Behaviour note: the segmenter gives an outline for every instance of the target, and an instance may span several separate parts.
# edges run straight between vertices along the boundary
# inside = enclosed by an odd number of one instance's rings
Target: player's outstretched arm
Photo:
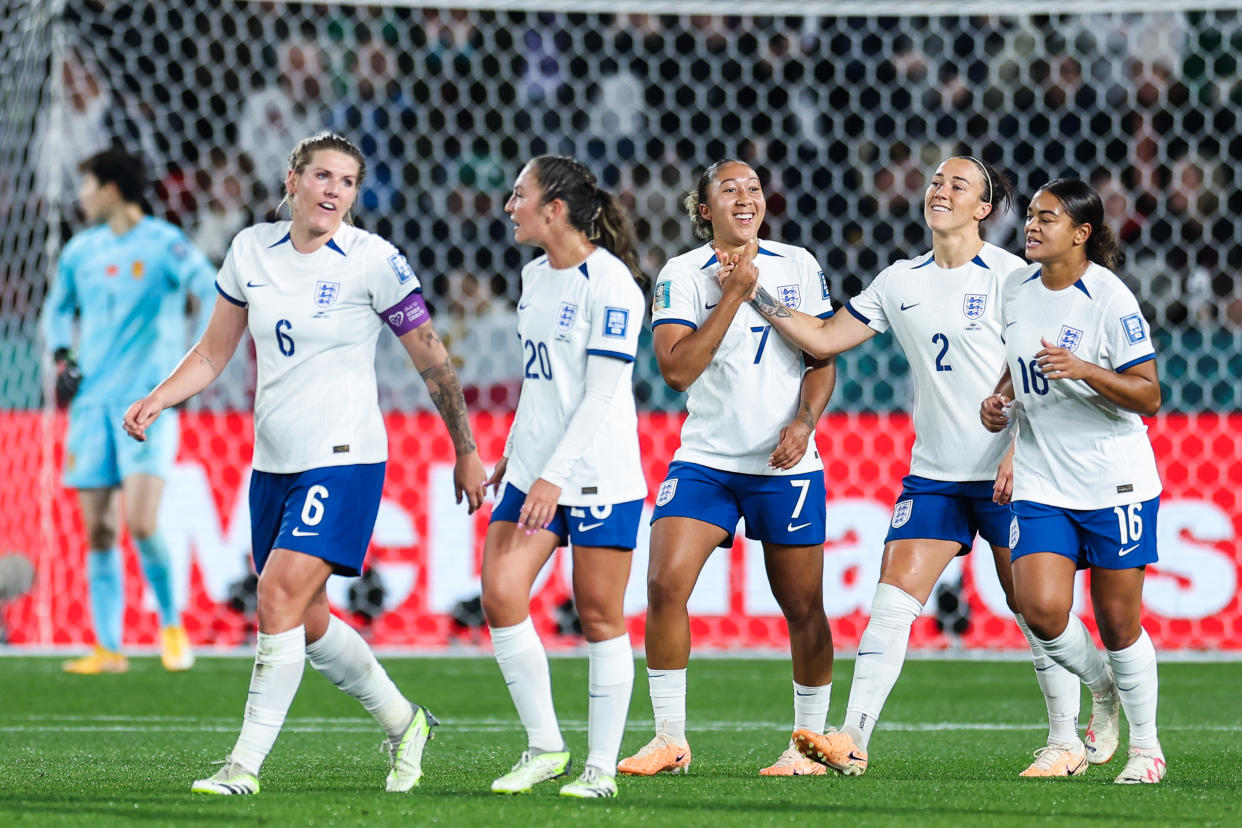
[[[757,286],[751,305],[770,322],[779,333],[792,343],[814,358],[821,359],[845,352],[874,336],[876,331],[848,312],[837,313],[826,319],[820,319],[786,307],[761,286]]]
[[[454,474],[457,503],[461,503],[464,494],[467,500],[469,512],[473,513],[482,505],[488,481],[488,477],[480,460],[470,426],[468,414],[460,380],[451,363],[449,355],[431,324],[427,322],[400,336],[400,340],[418,369],[451,437],[457,457]]]
[[[123,424],[127,433],[136,440],[144,441],[146,430],[165,408],[176,405],[202,391],[219,375],[236,349],[247,324],[248,310],[218,297],[207,327],[202,336],[181,361],[171,374],[146,397],[132,404],[126,413]]]

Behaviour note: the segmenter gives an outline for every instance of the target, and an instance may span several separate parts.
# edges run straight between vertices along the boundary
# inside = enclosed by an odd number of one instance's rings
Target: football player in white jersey
[[[589,169],[571,157],[544,155],[532,159],[519,174],[505,209],[513,223],[515,241],[543,248],[545,254],[524,267],[518,310],[518,336],[525,370],[518,407],[503,456],[488,482],[504,492],[488,526],[482,568],[482,602],[498,664],[528,737],[528,748],[510,771],[493,781],[491,791],[506,794],[526,792],[539,783],[568,775],[572,764],[554,708],[546,653],[529,615],[530,593],[537,575],[559,545],[572,545],[574,599],[587,643],[589,666],[588,756],[580,776],[560,788],[560,795],[579,798],[616,797],[616,763],[633,686],[633,655],[623,616],[624,596],[647,488],[640,463],[632,372],[645,307],[643,278],[637,263],[634,232],[619,200],[599,187]]]
[[[687,603],[702,568],[715,550],[732,546],[739,519],[744,517],[747,537],[762,542],[770,585],[787,622],[793,662],[794,726],[823,729],[827,717],[833,664],[832,638],[821,595],[826,504],[823,465],[811,436],[836,383],[834,360],[807,360],[801,350],[771,332],[771,326],[749,306],[745,290],[717,285],[716,272],[740,259],[757,268],[760,279],[786,303],[823,317],[833,312],[820,268],[805,248],[758,239],[765,212],[764,193],[754,168],[729,158],[708,166],[684,201],[697,236],[707,243],[669,261],[658,276],[653,303],[654,343],[661,372],[671,388],[689,392],[680,445],[658,494],[652,521],[645,642],[656,737],[618,767],[624,773],[638,775],[685,771],[692,759],[686,733],[686,676],[691,644]],[[824,768],[800,755],[790,742],[775,762],[758,773],[770,776],[823,774]]]
[[[803,751],[848,776],[866,771],[870,736],[904,662],[910,631],[941,574],[955,556],[970,552],[977,532],[991,545],[997,573],[1008,603],[1032,649],[1037,678],[1049,713],[1049,740],[1023,776],[1069,775],[1084,768],[1093,754],[1106,762],[1116,745],[1107,745],[1108,721],[1115,723],[1117,706],[1111,688],[1100,685],[1097,711],[1100,727],[1090,731],[1086,746],[1078,736],[1079,686],[1074,676],[1049,660],[1033,637],[1014,601],[1008,546],[1012,476],[1008,439],[972,426],[974,395],[993,388],[1002,349],[1002,285],[1024,261],[982,240],[979,225],[1009,205],[1012,191],[1003,176],[981,160],[969,156],[948,158],[935,169],[924,195],[924,217],[934,239],[931,252],[889,266],[840,313],[825,322],[794,313],[760,292],[755,301],[782,334],[816,355],[839,353],[891,328],[911,364],[916,390],[913,418],[916,435],[909,472],[894,508],[869,621],[860,642],[843,730],[799,733],[796,738]],[[743,277],[740,268],[727,278]]]
[[[1080,179],[1057,179],[1041,187],[1030,203],[1025,224],[1026,253],[1034,264],[1016,272],[1006,286],[1004,310],[1005,367],[995,394],[983,400],[981,419],[989,431],[1003,432],[1011,421],[1016,427],[1013,498],[1015,515],[1010,533],[1015,591],[1027,622],[1049,656],[1093,687],[1114,681],[1130,728],[1128,760],[1116,783],[1159,783],[1167,770],[1156,728],[1158,682],[1155,649],[1140,620],[1145,567],[1157,561],[1157,517],[1162,486],[1142,416],[1155,416],[1162,402],[1150,329],[1133,294],[1114,273],[1122,258],[1098,194]],[[1074,577],[1079,568],[1090,568],[1092,603],[1107,661],[1098,653],[1082,621],[1072,611]]]
[[[236,235],[217,278],[218,299],[205,333],[168,378],[125,413],[125,429],[139,441],[162,411],[200,392],[222,371],[247,327],[255,343],[258,362],[253,471],[250,488],[251,539],[258,579],[258,645],[241,734],[221,770],[192,784],[194,793],[230,795],[259,793],[259,769],[273,745],[300,682],[306,660],[340,689],[359,700],[386,731],[390,764],[387,791],[405,792],[421,782],[421,755],[436,719],[401,694],[358,633],[330,612],[324,589],[329,575],[360,573],[379,506],[387,455],[387,439],[377,396],[374,357],[377,338],[385,323],[399,337],[420,372],[452,438],[457,455],[455,474],[458,502],[466,495],[471,512],[483,503],[486,473],[477,455],[458,378],[431,324],[417,278],[402,255],[388,241],[344,223],[366,172],[362,152],[341,136],[324,133],[302,140],[292,152],[285,184],[292,221],[251,226]]]

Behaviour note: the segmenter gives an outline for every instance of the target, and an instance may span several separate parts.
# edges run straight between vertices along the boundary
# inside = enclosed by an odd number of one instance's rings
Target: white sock
[[[819,733],[825,732],[829,708],[832,683],[821,686],[805,686],[793,681],[794,695],[794,730],[804,729]]]
[[[1015,620],[1030,646],[1037,682],[1044,697],[1049,720],[1049,734],[1047,744],[1074,745],[1079,741],[1078,724],[1081,697],[1080,683],[1077,677],[1051,659],[1031,631],[1020,613],[1015,613]]]
[[[1153,748],[1159,746],[1156,721],[1158,694],[1158,681],[1156,653],[1152,642],[1146,631],[1142,630],[1139,637],[1134,644],[1120,651],[1108,651],[1108,657],[1112,667],[1117,689],[1130,729],[1130,747]]]
[[[1084,624],[1077,615],[1070,613],[1066,628],[1061,635],[1049,641],[1037,640],[1047,655],[1054,661],[1078,677],[1097,696],[1111,695],[1113,688],[1113,679],[1104,656],[1095,646]]]
[[[648,667],[649,691],[651,699],[656,733],[665,732],[680,743],[685,744],[687,680],[687,672],[686,668],[671,670],[658,670]]]
[[[616,638],[599,642],[587,642],[589,668],[588,764],[611,776],[616,775],[616,765],[630,703],[634,678],[634,661],[628,633]]]
[[[922,610],[922,604],[900,588],[880,582],[876,589],[869,621],[860,641],[843,730],[865,751],[884,704],[901,671],[907,650],[911,626]]]
[[[397,688],[362,637],[348,624],[332,614],[326,633],[317,641],[306,645],[305,652],[312,666],[339,689],[359,701],[381,726],[390,739],[399,739],[409,726],[412,716],[411,704]]]
[[[258,774],[280,731],[284,720],[301,680],[305,662],[305,633],[303,625],[275,635],[258,633],[256,654],[242,728],[231,754],[232,759],[251,772]]]
[[[546,653],[529,616],[518,624],[507,627],[490,627],[494,654],[520,718],[527,732],[529,749],[535,752],[562,751],[565,747],[553,703],[549,668]]]

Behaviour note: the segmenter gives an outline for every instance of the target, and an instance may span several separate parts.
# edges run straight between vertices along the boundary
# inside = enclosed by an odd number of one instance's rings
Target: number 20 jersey
[[[592,442],[574,466],[561,488],[560,506],[591,506],[620,503],[645,498],[647,491],[639,455],[636,411],[632,388],[632,373],[645,307],[644,295],[625,264],[606,249],[597,247],[577,268],[553,269],[545,255],[528,264],[522,271],[522,290],[518,306],[518,336],[522,350],[523,384],[509,440],[505,481],[526,492],[539,476],[560,442],[584,395],[588,355],[614,358],[629,363]]]
[[[375,463],[387,460],[387,437],[379,405],[375,369],[376,341],[385,321],[380,317],[421,286],[418,279],[395,247],[377,235],[344,224],[329,242],[310,254],[301,254],[292,246],[288,221],[251,226],[236,235],[217,278],[217,289],[225,299],[248,310],[248,329],[255,343],[258,371],[254,413],[255,441],[253,468],[263,472],[288,473],[330,466]]]
[[[1009,435],[989,433],[980,423],[979,410],[982,400],[991,394],[1003,370],[1004,354],[1001,336],[1003,288],[1010,274],[1026,264],[1022,259],[986,242],[978,254],[965,264],[948,270],[936,264],[931,251],[913,259],[897,261],[879,273],[869,286],[848,302],[845,309],[877,332],[892,330],[909,361],[914,382],[913,422],[916,436],[911,459],[910,474],[934,480],[958,482],[993,480],[1009,442]]]

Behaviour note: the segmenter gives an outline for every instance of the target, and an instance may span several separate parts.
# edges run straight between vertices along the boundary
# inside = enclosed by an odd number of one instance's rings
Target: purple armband
[[[399,337],[418,327],[429,319],[429,314],[421,292],[415,291],[381,314],[393,332]]]

